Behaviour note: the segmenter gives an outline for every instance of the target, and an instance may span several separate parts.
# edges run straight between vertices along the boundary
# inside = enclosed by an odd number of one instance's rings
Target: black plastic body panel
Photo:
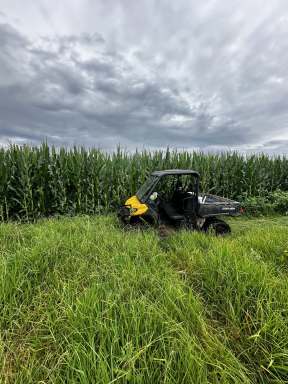
[[[199,197],[203,200],[199,204],[199,208],[198,213],[200,217],[219,216],[217,215],[235,216],[240,215],[240,210],[241,206],[239,202],[218,196],[207,194]]]

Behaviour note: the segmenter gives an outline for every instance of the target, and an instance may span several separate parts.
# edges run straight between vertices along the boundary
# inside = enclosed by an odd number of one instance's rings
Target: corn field
[[[250,196],[262,196],[275,190],[288,190],[288,157],[272,157],[262,154],[247,157],[238,153],[232,152],[217,154],[205,154],[201,152],[179,152],[170,150],[153,152],[143,151],[130,154],[118,148],[113,154],[105,153],[97,149],[74,148],[69,150],[64,148],[58,149],[44,144],[40,147],[20,146],[12,145],[8,149],[0,148],[0,220],[17,219],[32,221],[40,217],[61,214],[94,214],[113,210],[122,202],[123,198],[134,193],[152,170],[159,169],[184,168],[194,169],[200,172],[201,178],[201,190],[232,198],[242,200]]]

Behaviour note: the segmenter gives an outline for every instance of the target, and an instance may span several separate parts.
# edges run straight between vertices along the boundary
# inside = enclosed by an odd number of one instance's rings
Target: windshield
[[[152,187],[155,183],[158,178],[157,176],[150,176],[139,189],[136,194],[137,197],[140,201],[144,199],[147,194],[151,189]]]

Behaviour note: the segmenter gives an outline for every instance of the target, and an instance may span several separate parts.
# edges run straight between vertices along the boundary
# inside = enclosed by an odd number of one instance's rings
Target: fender
[[[133,216],[140,216],[144,214],[148,211],[148,206],[145,204],[140,202],[136,195],[134,195],[126,200],[125,205],[126,206],[130,207],[130,215]]]

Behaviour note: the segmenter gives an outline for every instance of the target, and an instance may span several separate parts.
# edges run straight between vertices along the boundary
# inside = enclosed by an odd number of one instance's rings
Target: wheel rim
[[[218,236],[223,236],[231,233],[231,229],[230,229],[229,225],[224,222],[213,222],[215,223],[211,223],[203,230],[208,234],[210,234]]]
[[[214,224],[213,226],[214,232],[216,236],[223,236],[229,233],[230,233],[230,228],[227,226],[221,223],[219,224]]]

